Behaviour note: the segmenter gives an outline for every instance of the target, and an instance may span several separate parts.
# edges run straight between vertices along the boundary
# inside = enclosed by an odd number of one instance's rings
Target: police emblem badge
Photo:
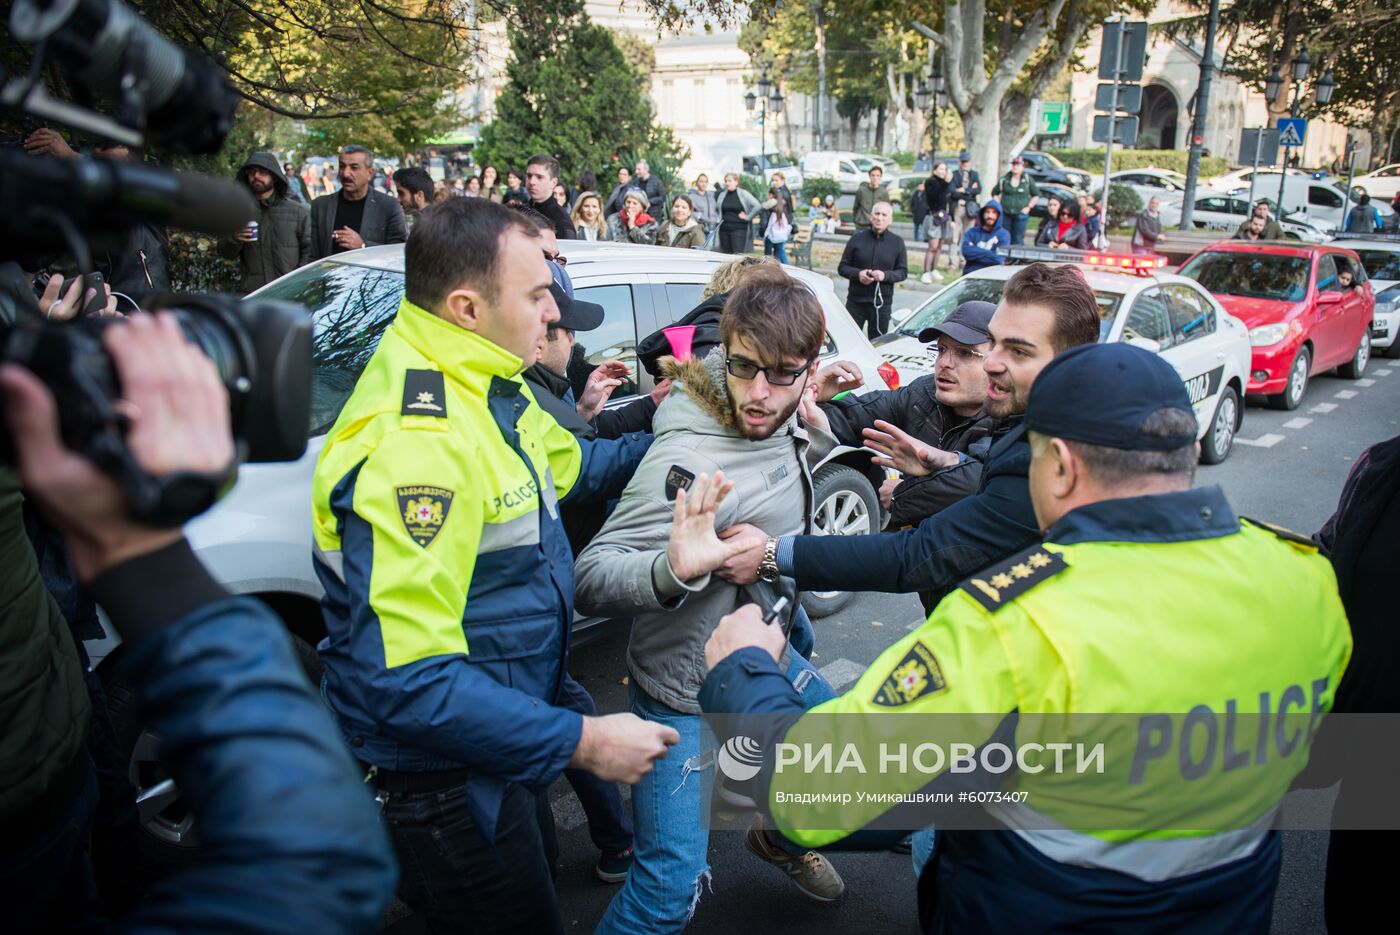
[[[416,543],[427,549],[442,528],[448,515],[454,494],[451,490],[430,486],[405,486],[396,489],[401,518],[406,530]]]
[[[883,707],[899,707],[908,704],[921,697],[947,690],[947,684],[937,660],[932,651],[920,642],[916,642],[885,679],[873,699],[874,704]]]

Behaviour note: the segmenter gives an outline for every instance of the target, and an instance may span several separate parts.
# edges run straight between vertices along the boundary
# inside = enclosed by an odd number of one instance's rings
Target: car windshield
[[[389,323],[393,321],[405,288],[403,273],[328,261],[307,266],[256,293],[258,299],[289,301],[304,305],[313,317],[313,353],[314,365],[310,435],[324,434],[333,425]]]
[[[1356,249],[1369,278],[1376,280],[1400,280],[1400,251],[1394,251],[1370,249]]]
[[[1247,251],[1208,251],[1192,259],[1180,269],[1180,274],[1198,282],[1209,291],[1216,294],[1294,302],[1302,300],[1306,291],[1309,269],[1309,257]]]
[[[963,302],[972,301],[1000,302],[1005,281],[1000,279],[965,278],[957,281],[940,292],[915,311],[898,329],[899,333],[915,337],[924,329],[940,324]],[[1110,331],[1123,297],[1118,293],[1096,290],[1095,295],[1101,319],[1101,340]]]

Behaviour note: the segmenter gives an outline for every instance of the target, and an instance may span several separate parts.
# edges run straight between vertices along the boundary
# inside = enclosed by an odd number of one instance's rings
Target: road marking
[[[1324,414],[1329,413],[1338,408],[1337,404],[1331,403],[1320,403],[1308,410],[1311,413]]]
[[[1250,439],[1238,437],[1234,440],[1238,443],[1254,447],[1269,448],[1274,446],[1285,439],[1285,436],[1279,434],[1269,433],[1257,439]]]
[[[1390,375],[1394,371],[1387,369],[1383,369],[1375,371],[1375,376],[1386,376]]]
[[[842,658],[829,663],[818,670],[823,677],[835,690],[840,691],[845,687],[859,678],[865,671],[866,667],[848,659]]]
[[[1296,417],[1283,424],[1282,428],[1291,429],[1301,429],[1311,424],[1313,420],[1305,417]]]
[[[1355,385],[1359,387],[1369,387],[1375,385],[1375,379],[1363,378],[1355,381]]]
[[[1340,390],[1334,394],[1334,398],[1342,399],[1345,400],[1354,398],[1359,394],[1355,391],[1349,390]]]

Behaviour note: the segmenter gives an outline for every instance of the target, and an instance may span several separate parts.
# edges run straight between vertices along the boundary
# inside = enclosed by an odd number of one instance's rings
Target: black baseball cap
[[[944,335],[963,344],[975,346],[990,341],[989,323],[997,308],[995,304],[985,301],[974,300],[961,303],[942,323],[921,330],[918,335],[918,341],[925,343],[933,341],[940,335]]]
[[[1156,354],[1125,343],[1079,345],[1058,355],[1042,370],[1033,383],[1024,422],[1029,429],[1043,435],[1118,449],[1172,451],[1193,443],[1197,438],[1194,412],[1183,381],[1172,366]],[[1192,417],[1190,432],[1167,436],[1145,434],[1141,428],[1148,417],[1163,408],[1176,408]]]
[[[560,312],[560,320],[550,327],[561,327],[575,332],[594,330],[602,324],[605,314],[603,306],[575,298],[571,281],[566,271],[555,262],[548,262],[553,280],[550,290]]]

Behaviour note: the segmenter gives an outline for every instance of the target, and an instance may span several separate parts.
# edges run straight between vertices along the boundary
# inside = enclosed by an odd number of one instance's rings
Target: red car
[[[1342,377],[1355,380],[1364,372],[1370,357],[1370,332],[1376,299],[1359,258],[1353,251],[1330,245],[1232,240],[1212,244],[1191,257],[1180,269],[1180,274],[1198,281],[1248,327],[1253,351],[1247,394],[1266,397],[1273,408],[1293,410],[1302,402],[1310,375],[1336,367]]]

